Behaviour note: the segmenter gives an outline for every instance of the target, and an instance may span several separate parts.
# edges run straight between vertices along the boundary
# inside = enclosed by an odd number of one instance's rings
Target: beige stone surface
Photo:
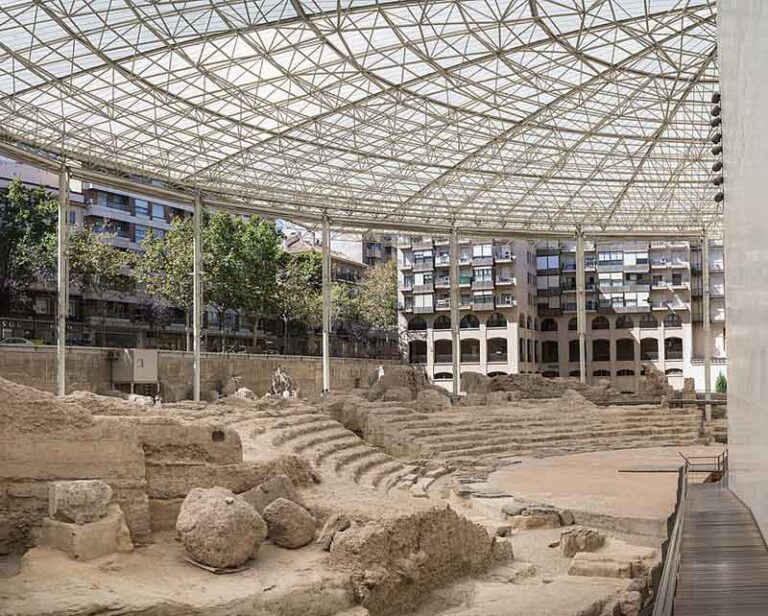
[[[97,480],[75,480],[71,481],[54,481],[49,484],[48,511],[50,519],[79,524],[94,522],[105,516],[107,512],[107,507],[112,497],[112,489],[107,483]]]
[[[91,560],[119,551],[130,551],[133,547],[122,510],[115,504],[111,504],[104,517],[96,521],[78,524],[73,522],[64,522],[48,518],[43,521],[43,528],[41,540],[42,545],[58,550],[68,555],[72,559],[84,561]]]
[[[263,511],[263,516],[268,528],[268,537],[275,544],[285,548],[294,549],[303,547],[314,540],[316,529],[316,521],[306,509],[290,500],[280,497],[269,503]]]

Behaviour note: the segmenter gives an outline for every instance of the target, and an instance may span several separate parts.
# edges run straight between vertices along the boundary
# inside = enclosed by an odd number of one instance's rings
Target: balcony
[[[597,268],[599,272],[606,273],[616,273],[624,271],[624,267],[623,263],[613,263],[610,262],[606,263],[599,263]]]
[[[434,312],[434,308],[431,304],[427,306],[415,306],[412,311],[416,314],[430,314]]]
[[[470,276],[460,276],[459,279],[459,287],[470,287],[472,283],[472,277]]]
[[[471,265],[472,263],[472,259],[471,255],[460,255],[459,260],[459,265]]]
[[[475,256],[471,259],[474,266],[489,266],[493,264],[493,256]]]
[[[495,301],[496,307],[500,308],[513,307],[516,305],[516,300],[512,298],[497,297]]]
[[[402,270],[407,271],[411,271],[413,268],[413,262],[406,262],[404,261],[399,264],[399,268]]]
[[[450,288],[450,278],[448,277],[443,277],[435,279],[434,286],[436,288]]]
[[[624,273],[648,273],[650,270],[650,265],[647,263],[644,264],[624,265]]]
[[[433,244],[431,240],[425,241],[419,240],[421,241],[414,241],[412,244],[412,248],[414,251],[423,250],[430,250],[433,248]]]
[[[467,299],[462,299],[460,300],[459,309],[462,310],[466,310],[471,309],[473,305],[472,304],[471,300]]]
[[[490,311],[494,310],[494,300],[485,300],[483,301],[472,301],[472,308],[476,311]]]
[[[563,309],[559,308],[539,307],[538,310],[538,314],[543,317],[546,316],[554,317],[555,316],[561,316],[563,313]]]
[[[400,304],[398,308],[399,308],[400,312],[407,313],[413,313],[414,309],[413,305],[407,304]]]
[[[435,258],[435,266],[438,267],[446,267],[450,266],[450,257],[446,255],[447,256],[440,256]]]
[[[681,260],[677,259],[673,259],[670,263],[670,267],[675,268],[687,268],[690,266],[690,262],[688,261]]]
[[[403,292],[407,292],[409,293],[413,291],[413,284],[409,283],[410,284],[403,284],[399,289]]]
[[[413,293],[417,294],[432,293],[434,292],[434,286],[431,282],[427,284],[413,285]]]
[[[512,286],[516,285],[516,278],[507,276],[497,276],[495,281],[497,286]]]
[[[494,253],[494,258],[496,263],[507,263],[515,261],[515,255],[509,250],[499,250]]]
[[[403,248],[411,248],[412,244],[412,242],[411,238],[407,237],[405,238],[400,238],[398,241],[398,247]]]
[[[435,303],[435,311],[443,311],[450,310],[450,299],[438,299]]]
[[[473,280],[470,287],[474,290],[486,290],[493,289],[494,285],[493,280]]]
[[[431,261],[424,261],[414,262],[412,268],[414,272],[421,272],[432,271],[434,268],[433,262]]]

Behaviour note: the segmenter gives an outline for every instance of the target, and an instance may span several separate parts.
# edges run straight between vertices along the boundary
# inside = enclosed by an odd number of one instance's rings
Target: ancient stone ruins
[[[151,402],[77,391],[62,399],[0,378],[0,555],[0,614],[29,615],[118,614],[249,614],[287,616],[374,615],[637,616],[653,594],[666,522],[623,518],[598,509],[567,507],[545,498],[533,499],[502,480],[510,469],[554,456],[579,456],[592,452],[695,445],[704,441],[698,413],[660,405],[611,406],[619,394],[606,387],[588,387],[569,379],[548,380],[536,375],[466,376],[462,385],[466,395],[456,401],[417,370],[390,364],[379,369],[358,389],[305,400],[282,368],[274,375],[270,393],[243,389],[235,376],[223,382],[213,402]]]

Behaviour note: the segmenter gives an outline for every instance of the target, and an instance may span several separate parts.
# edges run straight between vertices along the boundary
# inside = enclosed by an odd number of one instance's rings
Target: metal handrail
[[[728,453],[725,449],[721,454],[714,456],[686,456],[680,453],[684,461],[679,470],[678,481],[678,495],[674,516],[674,523],[667,543],[666,550],[662,550],[664,563],[661,578],[655,593],[652,616],[673,616],[674,610],[674,600],[676,592],[680,562],[680,554],[687,503],[688,486],[690,473],[703,471],[696,469],[696,460],[705,460],[715,461],[716,471],[721,479],[727,479],[728,463]]]

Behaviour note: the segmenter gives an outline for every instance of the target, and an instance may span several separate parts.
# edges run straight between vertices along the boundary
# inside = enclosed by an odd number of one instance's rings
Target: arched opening
[[[683,370],[678,368],[672,368],[665,371],[665,375],[670,376],[682,376],[683,374]]]
[[[610,341],[606,339],[597,339],[592,341],[592,361],[599,362],[610,361]]]
[[[539,322],[538,318],[534,318],[534,331],[538,331],[539,329]]]
[[[658,327],[658,321],[653,315],[647,314],[641,317],[639,324],[641,329],[653,329]]]
[[[542,342],[542,363],[557,363],[559,360],[559,345],[557,341],[549,340]]]
[[[635,361],[635,343],[634,339],[628,338],[623,339],[616,340],[616,357],[617,361]]]
[[[434,374],[434,380],[437,381],[448,380],[452,380],[452,373],[446,372],[439,372]]]
[[[593,376],[596,377],[609,377],[612,375],[611,374],[610,370],[603,369],[599,369],[594,371],[593,372]]]
[[[634,326],[634,320],[629,316],[625,315],[621,315],[617,317],[615,327],[617,329],[632,329]]]
[[[632,376],[632,378],[635,374],[635,371],[631,369],[622,369],[617,371],[617,376],[622,377],[627,377]]]
[[[460,341],[460,361],[464,363],[480,363],[480,341],[475,339],[466,339]]]
[[[487,354],[488,362],[506,362],[508,357],[507,348],[507,340],[502,338],[492,338],[487,341]]]
[[[433,329],[438,330],[449,330],[451,327],[451,319],[446,315],[441,315],[436,318],[433,325]]]
[[[654,338],[646,338],[641,340],[641,360],[648,361],[653,361],[658,359],[658,340]]]
[[[580,370],[573,370],[569,372],[569,376],[572,377],[580,378],[581,374]]]
[[[593,319],[591,326],[592,330],[605,330],[610,329],[610,324],[607,318],[602,316],[598,316]]]
[[[461,319],[460,324],[460,329],[479,329],[480,325],[478,318],[472,314],[467,314]]]
[[[526,320],[526,326],[528,330],[533,330],[533,320],[531,316],[528,316]]]
[[[490,372],[486,375],[489,377],[506,376],[507,374],[506,372],[502,371],[492,371],[494,372]]]
[[[422,364],[427,362],[427,345],[425,340],[414,340],[409,342],[409,363],[414,364]]]
[[[494,313],[487,319],[486,326],[489,328],[505,328],[507,325],[507,318],[503,314],[499,313]]]
[[[674,328],[682,328],[682,323],[681,318],[676,313],[670,313],[665,316],[664,321],[664,327],[669,329]]]
[[[580,362],[580,347],[579,340],[570,340],[569,343],[569,362]]]
[[[558,331],[558,326],[556,321],[552,318],[544,318],[541,322],[541,332],[554,332]]]
[[[408,331],[425,331],[427,328],[427,324],[424,318],[419,316],[415,316],[408,323]]]
[[[545,371],[541,373],[541,376],[547,378],[555,378],[559,376],[559,373],[555,371]]]
[[[521,314],[520,316],[519,314],[519,326],[521,329],[525,329],[526,327],[526,320],[525,316]]]
[[[578,321],[576,317],[572,317],[568,322],[568,330],[571,331],[577,331],[578,327]]]
[[[665,360],[683,360],[683,343],[682,338],[676,337],[665,338]]]
[[[435,355],[434,362],[437,364],[445,364],[452,363],[453,360],[452,355],[452,340],[436,340],[434,344],[434,349]]]
[[[527,362],[526,349],[525,340],[519,337],[518,342],[519,349],[518,350],[518,362]]]

